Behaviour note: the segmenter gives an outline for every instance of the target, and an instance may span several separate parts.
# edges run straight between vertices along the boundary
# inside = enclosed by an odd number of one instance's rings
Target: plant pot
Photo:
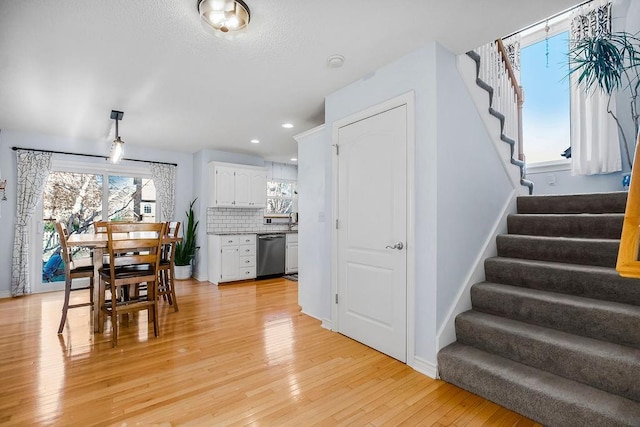
[[[190,265],[184,265],[180,266],[176,265],[175,264],[174,269],[175,280],[186,280],[190,278],[192,274],[192,266]]]

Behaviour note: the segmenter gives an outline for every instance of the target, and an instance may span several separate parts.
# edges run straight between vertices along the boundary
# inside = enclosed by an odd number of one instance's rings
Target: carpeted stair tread
[[[534,214],[539,213],[559,214],[566,213],[624,213],[626,206],[627,192],[612,192],[610,193],[598,193],[566,195],[526,196],[521,196],[517,198],[517,208],[518,212],[523,214],[530,213]]]
[[[620,213],[608,213],[604,214],[514,214],[507,216],[508,234],[566,237],[601,238],[606,239],[620,239],[624,214]]]
[[[459,343],[454,343],[440,350],[438,357],[439,376],[444,380],[524,415],[545,425],[554,426],[640,426],[640,403],[532,367]]]
[[[615,302],[631,304],[640,306],[640,279],[622,278],[614,268],[555,262],[502,257],[493,257],[485,260],[485,276],[487,281],[491,282],[523,287]]]
[[[608,267],[615,267],[619,245],[619,240],[613,239],[584,239],[580,238],[514,235],[506,234],[497,236],[496,240],[498,256],[505,257],[563,262]]]
[[[540,369],[640,402],[640,349],[623,346],[529,324],[472,310],[461,314],[456,319],[456,328],[458,342]]]
[[[474,309],[483,312],[513,319],[566,332],[632,347],[640,348],[640,307],[631,305],[574,296],[488,282],[481,282],[471,286],[471,301]]]

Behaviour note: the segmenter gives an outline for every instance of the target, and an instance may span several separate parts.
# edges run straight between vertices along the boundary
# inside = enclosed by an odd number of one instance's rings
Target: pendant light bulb
[[[120,138],[119,133],[119,129],[118,125],[123,116],[123,112],[112,110],[111,114],[111,118],[115,120],[115,133],[116,137],[112,144],[111,151],[109,158],[109,161],[114,164],[119,163],[122,159],[124,155],[124,141]]]
[[[119,136],[113,141],[110,158],[111,163],[115,164],[119,163],[122,159],[124,154],[124,140],[123,142]]]

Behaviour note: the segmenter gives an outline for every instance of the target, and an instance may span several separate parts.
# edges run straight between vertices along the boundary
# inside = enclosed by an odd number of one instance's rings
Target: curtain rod
[[[51,150],[33,149],[29,148],[15,147],[15,146],[11,148],[13,151],[22,150],[28,151],[49,153],[69,155],[89,157],[100,158],[107,160],[110,158],[107,156],[79,153],[67,152]],[[122,160],[140,162],[147,163],[151,163],[179,166],[175,163],[162,162],[143,160],[127,158],[123,158]]]
[[[572,11],[584,5],[592,2],[594,0],[588,0],[580,3],[574,6],[563,11],[557,13],[549,17],[535,23],[527,26],[502,38],[504,40],[515,35],[534,27],[542,23],[555,18],[564,14]]]

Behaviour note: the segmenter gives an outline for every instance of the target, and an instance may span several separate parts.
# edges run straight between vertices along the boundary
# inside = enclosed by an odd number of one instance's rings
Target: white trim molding
[[[430,362],[417,356],[413,358],[413,363],[408,365],[418,372],[422,373],[422,374],[434,379],[438,379],[437,370],[437,366]]]

